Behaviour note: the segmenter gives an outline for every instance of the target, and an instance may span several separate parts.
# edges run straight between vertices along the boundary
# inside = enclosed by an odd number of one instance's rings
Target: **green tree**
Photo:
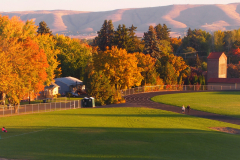
[[[166,24],[163,24],[163,27],[161,24],[157,24],[159,25],[155,26],[155,28],[154,28],[156,32],[157,36],[157,37],[159,40],[163,40],[170,41],[170,28],[168,28]]]
[[[126,27],[123,23],[122,27],[120,24],[117,29],[114,33],[114,45],[118,47],[119,48],[126,49],[128,51],[129,46],[130,48],[130,36],[129,38],[128,28],[126,28]]]
[[[215,30],[213,37],[214,35],[214,50],[218,52],[223,52],[224,50],[224,32],[223,32],[220,30],[216,31]]]
[[[178,78],[176,74],[175,75],[175,71],[173,65],[168,62],[166,62],[166,65],[162,68],[164,69],[163,72],[163,79],[165,83],[165,84],[170,85],[174,85],[178,83],[178,79],[176,78]]]
[[[201,63],[202,63],[197,53],[195,60],[195,67],[197,68],[201,68]]]
[[[129,39],[128,53],[138,52],[142,52],[142,51],[138,49],[141,42],[142,41],[138,40],[137,35],[136,37],[135,32],[137,28],[138,27],[134,27],[133,25],[128,29],[129,31],[129,35],[130,41]]]
[[[110,49],[113,43],[114,35],[114,27],[112,23],[112,20],[106,21],[108,20],[105,20],[100,31],[97,32],[98,36],[96,37],[94,41],[94,45],[98,46],[100,50],[105,51],[107,48],[108,46]]]
[[[52,35],[52,31],[50,29],[47,25],[45,21],[41,21],[39,24],[39,29],[38,27],[37,33],[42,35],[43,34],[48,34]]]
[[[93,97],[97,100],[96,101],[100,102],[101,105],[103,105],[107,103],[107,101],[113,97],[115,93],[115,88],[113,87],[111,87],[110,81],[105,75],[102,71],[99,71],[89,74],[87,79],[85,79],[86,83],[86,86],[88,95]]]
[[[159,41],[158,41],[155,29],[154,30],[153,26],[149,26],[149,28],[148,32],[145,32],[144,35],[143,39],[145,43],[145,47],[144,52],[145,54],[149,54],[154,58],[161,58],[161,52],[159,46]]]
[[[78,39],[72,39],[63,35],[57,35],[55,36],[56,42],[56,50],[57,48],[60,52],[60,54],[58,54],[58,61],[60,62],[59,67],[60,68],[62,69],[62,75],[63,77],[68,76],[77,77],[75,78],[83,79],[85,71],[85,69],[87,65],[91,59],[92,55],[92,48],[88,45],[84,43],[83,43]]]

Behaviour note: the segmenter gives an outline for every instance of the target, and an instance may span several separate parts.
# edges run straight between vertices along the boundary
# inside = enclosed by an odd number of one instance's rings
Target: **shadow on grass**
[[[72,159],[102,160],[107,159],[129,159],[133,160],[138,159],[142,159],[146,160],[151,159],[193,159],[197,160],[208,159],[238,159],[240,155],[239,151],[240,143],[240,136],[208,130],[187,129],[175,128],[170,129],[168,128],[117,128],[95,127],[63,127],[59,128],[49,127],[39,127],[27,128],[22,129],[16,128],[9,128],[8,136],[12,134],[11,138],[4,137],[1,133],[3,138],[0,142],[0,153],[1,157],[22,159],[57,159],[61,160]]]

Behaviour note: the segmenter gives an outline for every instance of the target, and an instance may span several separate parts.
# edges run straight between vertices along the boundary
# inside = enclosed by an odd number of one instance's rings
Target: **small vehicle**
[[[71,92],[72,97],[78,97],[79,95],[77,93]]]

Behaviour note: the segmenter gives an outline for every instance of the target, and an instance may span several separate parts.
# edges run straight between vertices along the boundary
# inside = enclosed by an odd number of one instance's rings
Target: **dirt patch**
[[[236,129],[228,127],[210,127],[210,129],[217,130],[218,131],[227,133],[232,134],[240,134],[240,130],[238,129]]]

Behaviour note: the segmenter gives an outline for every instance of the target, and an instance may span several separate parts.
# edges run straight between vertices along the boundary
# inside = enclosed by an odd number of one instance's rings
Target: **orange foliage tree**
[[[45,53],[41,50],[39,48],[38,44],[33,40],[34,34],[32,31],[31,23],[28,20],[25,24],[16,17],[10,19],[6,16],[0,16],[0,28],[1,26],[0,35],[0,56],[1,60],[0,67],[2,69],[0,73],[0,81],[2,82],[0,85],[0,91],[6,94],[8,99],[11,103],[15,105],[19,104],[21,99],[28,95],[30,92],[34,92],[36,94],[44,88],[44,83],[47,77],[46,70],[48,66],[47,59]]]
[[[229,57],[231,63],[236,64],[240,63],[240,49],[238,48],[236,49],[232,49],[230,52],[231,57]]]
[[[135,53],[134,53],[138,60],[138,67],[141,68],[141,74],[143,77],[143,81],[142,79],[141,85],[159,85],[163,84],[162,79],[160,79],[159,75],[156,71],[156,59],[151,57],[150,54],[145,55],[145,54],[137,52]]]

